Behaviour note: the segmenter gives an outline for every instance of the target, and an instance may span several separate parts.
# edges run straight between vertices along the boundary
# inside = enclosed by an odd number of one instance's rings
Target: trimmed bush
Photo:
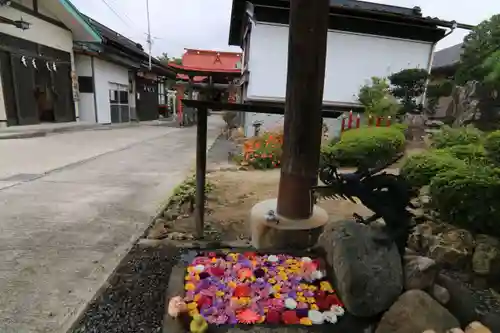
[[[480,144],[483,138],[483,132],[471,126],[464,127],[458,128],[452,128],[448,126],[444,126],[441,130],[436,132],[432,134],[431,138],[432,142],[431,146],[438,149],[450,147],[459,145]]]
[[[494,163],[498,165],[500,165],[500,131],[494,131],[487,136],[484,143],[484,147],[486,151],[488,158]]]
[[[474,164],[487,165],[489,162],[486,152],[483,146],[479,145],[472,144],[468,145],[462,145],[454,146],[443,149],[438,151],[446,152],[460,160],[468,164]]]
[[[466,166],[464,162],[456,158],[446,151],[428,151],[408,157],[400,170],[400,174],[406,178],[413,187],[421,187],[429,184],[434,176],[438,173],[459,168],[462,168]]]
[[[496,236],[500,236],[500,203],[498,200],[500,193],[500,179],[497,172],[492,168],[481,166],[469,166],[465,168],[453,169],[440,173],[433,178],[430,185],[430,192],[432,205],[439,212],[441,219],[449,222],[455,225],[477,233],[484,233]]]
[[[397,154],[404,151],[405,143],[405,138],[403,133],[398,128],[388,127],[363,127],[358,129],[353,129],[343,133],[339,141],[334,144],[323,146],[321,151],[322,163],[326,162],[335,163],[342,167],[372,167],[389,161],[394,158]]]

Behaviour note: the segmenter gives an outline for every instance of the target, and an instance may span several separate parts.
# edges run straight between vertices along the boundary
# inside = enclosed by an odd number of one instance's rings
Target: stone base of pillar
[[[320,234],[322,233],[324,225],[328,222],[329,217],[325,210],[317,206],[314,206],[313,213],[310,218],[301,220],[294,220],[285,218],[277,215],[277,199],[269,199],[256,204],[252,209],[250,215],[251,237],[252,246],[260,250],[266,249],[281,250],[301,250],[313,247],[316,243]],[[269,219],[270,211],[275,212],[276,220]]]

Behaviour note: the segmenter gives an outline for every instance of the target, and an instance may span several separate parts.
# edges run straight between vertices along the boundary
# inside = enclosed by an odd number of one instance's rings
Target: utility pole
[[[148,49],[149,57],[149,70],[153,69],[152,68],[152,39],[151,35],[150,18],[149,4],[149,0],[146,0],[147,16],[148,31],[147,38]]]
[[[310,192],[312,186],[316,185],[319,163],[322,128],[322,106],[325,72],[327,37],[329,18],[329,0],[290,0],[290,7],[288,58],[288,66],[284,123],[284,140],[281,171],[277,204],[277,214],[285,218],[295,220],[303,220],[311,217],[313,204]]]

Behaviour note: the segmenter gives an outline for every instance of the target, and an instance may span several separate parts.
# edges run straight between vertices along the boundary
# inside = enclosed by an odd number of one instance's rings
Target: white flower
[[[338,319],[336,314],[331,311],[328,311],[323,313],[324,320],[329,323],[333,324],[337,323]]]
[[[323,278],[324,276],[324,275],[321,271],[317,270],[315,271],[311,274],[311,279],[314,280],[319,280]]]
[[[279,260],[278,256],[274,255],[269,255],[267,259],[269,262],[274,263],[278,262]]]
[[[337,316],[343,316],[345,313],[345,311],[341,306],[337,305],[333,305],[330,310],[333,313]]]
[[[285,307],[292,310],[297,308],[297,303],[294,299],[290,298],[287,298],[285,301]]]
[[[306,262],[307,263],[312,262],[312,259],[309,257],[302,257],[301,260],[302,262]]]
[[[308,313],[308,317],[314,325],[315,324],[319,325],[323,324],[325,319],[323,314],[319,311],[315,310],[309,310]]]
[[[204,271],[205,270],[205,266],[200,264],[201,265],[196,265],[194,268],[194,270],[198,273],[200,273]]]

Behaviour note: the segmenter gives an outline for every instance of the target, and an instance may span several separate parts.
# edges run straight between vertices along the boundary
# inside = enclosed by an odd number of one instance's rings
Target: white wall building
[[[447,32],[438,26],[451,26],[452,23],[422,17],[420,8],[407,8],[350,0],[331,0],[330,19],[327,44],[326,68],[323,101],[324,109],[339,111],[359,110],[361,106],[357,99],[357,95],[361,86],[367,83],[372,76],[385,77],[404,69],[413,68],[430,69],[434,46]],[[243,103],[283,103],[285,99],[287,74],[289,1],[274,1],[272,5],[255,0],[245,1],[233,0],[229,44],[243,47],[242,92]],[[273,127],[281,123],[283,116],[273,115],[246,114],[245,125],[248,135],[254,121],[262,121],[264,128]],[[340,130],[340,119],[329,119],[325,121],[335,136]]]
[[[75,121],[79,116],[79,105],[73,98],[73,89],[72,74],[74,70],[73,45],[73,35],[77,35],[79,39],[92,42],[100,40],[94,32],[86,28],[82,20],[74,19],[73,8],[62,0],[13,0],[7,5],[0,5],[0,62],[0,126],[35,124],[43,121],[56,122]],[[29,28],[24,30],[19,27],[20,24],[28,24]],[[73,31],[67,29],[70,23]]]

